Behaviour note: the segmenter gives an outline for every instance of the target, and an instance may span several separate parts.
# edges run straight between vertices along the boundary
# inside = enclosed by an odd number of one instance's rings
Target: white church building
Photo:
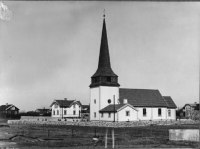
[[[174,102],[170,96],[162,96],[159,90],[149,89],[138,89],[118,88],[121,86],[118,82],[118,77],[113,71],[111,67],[110,60],[108,44],[106,26],[105,20],[105,16],[104,16],[102,33],[100,49],[99,61],[97,70],[91,78],[90,91],[90,121],[126,121],[149,120],[176,120],[176,106]]]

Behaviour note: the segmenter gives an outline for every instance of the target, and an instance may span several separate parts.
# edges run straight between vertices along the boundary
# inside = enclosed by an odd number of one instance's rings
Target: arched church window
[[[96,104],[96,99],[94,99],[94,104]]]
[[[143,116],[146,116],[146,108],[143,108]]]
[[[168,116],[171,117],[171,110],[168,110]]]
[[[158,111],[158,116],[161,116],[161,108],[159,108]]]

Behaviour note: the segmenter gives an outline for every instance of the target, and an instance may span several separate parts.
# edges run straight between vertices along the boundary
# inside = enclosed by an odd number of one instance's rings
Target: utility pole
[[[114,123],[115,121],[115,95],[113,95],[114,101]]]

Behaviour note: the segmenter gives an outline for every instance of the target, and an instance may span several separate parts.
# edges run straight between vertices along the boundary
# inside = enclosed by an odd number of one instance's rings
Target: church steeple
[[[110,60],[108,44],[107,35],[105,19],[105,15],[104,13],[103,25],[101,41],[100,49],[99,60],[98,66],[97,70],[93,76],[91,77],[92,79],[90,87],[101,86],[121,86],[118,83],[118,76],[113,72],[111,67]]]

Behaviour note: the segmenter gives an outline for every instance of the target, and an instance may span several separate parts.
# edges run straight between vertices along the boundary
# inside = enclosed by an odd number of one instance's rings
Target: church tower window
[[[94,99],[94,104],[96,104],[96,99]]]
[[[111,77],[107,77],[107,81],[110,82],[111,82]]]

